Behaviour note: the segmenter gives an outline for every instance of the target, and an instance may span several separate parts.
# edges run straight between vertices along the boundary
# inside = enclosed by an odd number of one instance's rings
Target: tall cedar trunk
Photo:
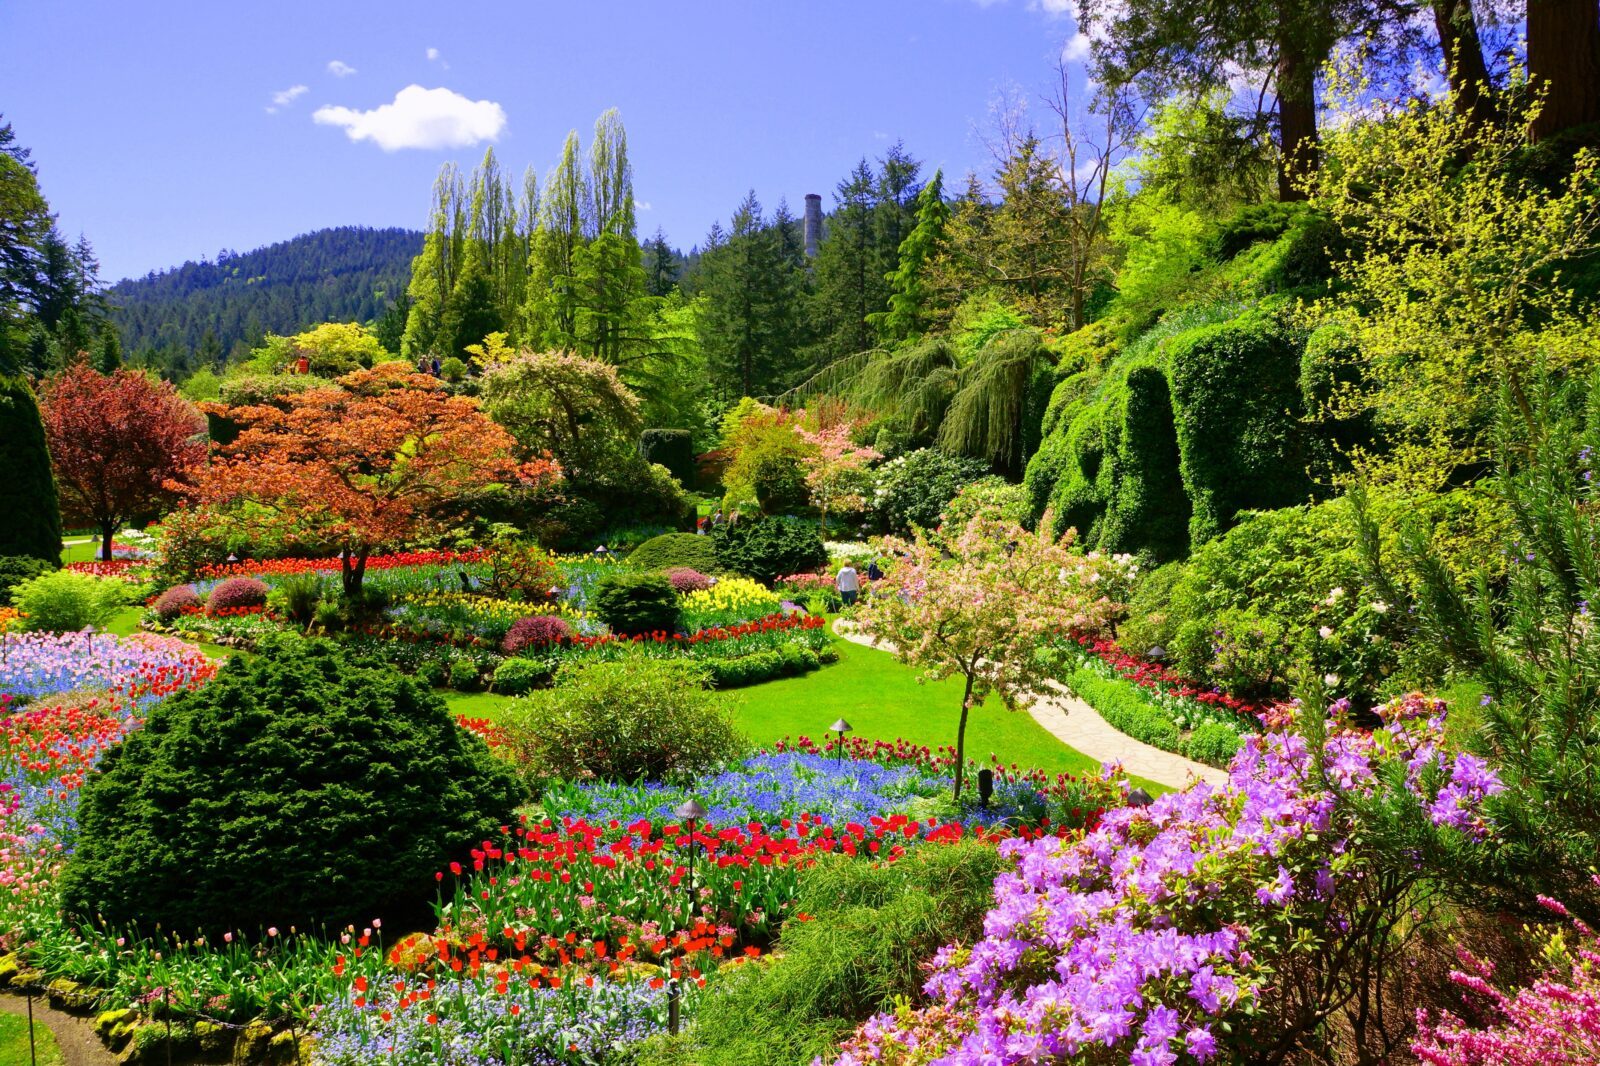
[[[1431,0],[1436,28],[1447,69],[1455,108],[1459,114],[1469,118],[1475,126],[1491,124],[1496,117],[1493,89],[1483,52],[1471,0]]]
[[[965,731],[968,720],[973,683],[972,675],[969,671],[966,679],[965,690],[958,728],[956,751],[956,764],[954,778],[954,799],[959,802],[963,785],[965,759],[964,755]]]
[[[1600,7],[1595,0],[1529,0],[1527,7],[1527,58],[1530,77],[1535,87],[1545,90],[1544,104],[1532,131],[1535,140],[1542,140],[1561,131],[1600,120]]]
[[[114,531],[116,527],[116,523],[107,523],[100,526],[102,541],[100,553],[100,559],[108,561],[112,559]]]
[[[1315,172],[1318,162],[1315,83],[1316,61],[1308,56],[1289,30],[1279,44],[1279,58],[1277,75],[1280,146],[1279,197],[1283,202],[1305,200],[1308,195],[1302,185],[1305,178]]]

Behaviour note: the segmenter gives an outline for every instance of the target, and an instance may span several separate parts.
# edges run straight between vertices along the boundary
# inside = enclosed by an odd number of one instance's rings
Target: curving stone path
[[[1140,742],[1115,729],[1090,705],[1062,686],[1051,684],[1052,693],[1034,700],[1028,707],[1029,713],[1048,732],[1080,753],[1101,763],[1120,762],[1126,772],[1180,790],[1196,778],[1218,786],[1227,782],[1226,772]],[[837,635],[854,643],[890,652],[894,646],[865,635],[843,618],[835,620],[833,630]]]

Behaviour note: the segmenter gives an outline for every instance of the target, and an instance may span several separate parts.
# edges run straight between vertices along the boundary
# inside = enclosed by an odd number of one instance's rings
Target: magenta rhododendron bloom
[[[1443,750],[1443,704],[1414,695],[1379,709],[1388,725],[1367,734],[1329,722],[1311,735],[1279,731],[1246,738],[1224,788],[1198,784],[1148,805],[1110,811],[1088,835],[1003,843],[1016,868],[998,879],[981,941],[945,948],[935,957],[925,990],[932,1004],[877,1017],[860,1028],[835,1061],[846,1066],[879,1061],[997,1066],[1094,1055],[1147,1066],[1234,1061],[1266,1040],[1292,1039],[1273,1019],[1284,993],[1282,976],[1331,931],[1360,928],[1367,907],[1395,905],[1404,895],[1374,896],[1375,860],[1361,842],[1368,800],[1405,808],[1420,829],[1438,834],[1441,846],[1475,847],[1488,828],[1482,803],[1502,786],[1479,760]],[[1399,797],[1382,794],[1384,782],[1401,782]]]

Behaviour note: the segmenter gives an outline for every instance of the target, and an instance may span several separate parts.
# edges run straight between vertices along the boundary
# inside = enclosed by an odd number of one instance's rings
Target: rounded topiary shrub
[[[727,698],[710,690],[705,669],[686,661],[627,659],[613,662],[570,663],[562,667],[552,688],[538,690],[516,703],[501,723],[520,765],[536,781],[641,781],[680,780],[713,770],[742,755],[748,744],[734,726]]]
[[[236,577],[224,580],[214,588],[208,598],[208,608],[213,611],[242,608],[265,607],[270,588],[259,580],[245,577]]]
[[[541,649],[568,639],[571,634],[571,628],[565,620],[551,615],[537,615],[521,618],[514,622],[503,639],[502,648],[508,654],[515,655],[527,649]]]
[[[278,636],[262,640],[254,656],[233,658],[203,689],[179,693],[153,708],[145,725],[109,752],[81,790],[78,842],[61,880],[64,908],[82,920],[101,916],[114,926],[255,934],[272,925],[332,929],[381,917],[394,928],[430,920],[436,872],[508,822],[524,794],[511,770],[492,756],[482,741],[458,728],[442,700],[385,665],[349,659],[330,641]]]
[[[629,636],[659,632],[672,633],[678,628],[680,612],[677,594],[666,578],[657,574],[640,574],[618,571],[608,575],[597,584],[592,602],[596,614],[615,634]]]
[[[677,593],[681,595],[711,588],[714,583],[713,579],[697,570],[687,567],[675,567],[667,570],[664,575]]]
[[[780,516],[741,520],[717,529],[712,538],[721,568],[745,575],[770,585],[778,576],[816,571],[828,563],[828,557],[816,522],[791,517]]]
[[[712,572],[718,569],[716,553],[711,538],[693,533],[671,533],[658,536],[644,542],[628,556],[628,564],[637,570],[664,570],[676,567],[685,567],[703,572]]]
[[[153,606],[156,615],[162,622],[170,622],[186,612],[201,607],[203,602],[193,586],[185,584],[171,587],[159,596]]]

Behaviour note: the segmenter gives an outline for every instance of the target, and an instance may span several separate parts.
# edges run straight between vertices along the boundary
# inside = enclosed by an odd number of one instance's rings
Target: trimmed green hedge
[[[1306,475],[1306,450],[1301,420],[1304,410],[1300,387],[1300,346],[1288,330],[1266,313],[1255,311],[1221,324],[1198,328],[1177,338],[1171,345],[1169,373],[1183,480],[1193,507],[1190,522],[1190,545],[1195,548],[1233,527],[1240,511],[1277,508],[1305,502],[1312,488]]]
[[[753,685],[780,678],[795,676],[817,669],[823,664],[835,661],[837,657],[831,648],[819,653],[799,645],[785,645],[778,648],[727,659],[710,658],[700,661],[706,667],[714,688],[725,689]]]
[[[1067,687],[1091,706],[1115,729],[1138,741],[1214,766],[1225,768],[1242,743],[1237,732],[1223,723],[1206,721],[1198,725],[1187,737],[1165,712],[1146,701],[1140,689],[1131,683],[1106,678],[1088,669],[1079,668],[1064,681]]]
[[[636,569],[653,571],[670,569],[676,567],[687,567],[703,573],[715,573],[720,569],[712,537],[693,533],[667,533],[652,538],[639,545],[627,558],[628,564]]]

